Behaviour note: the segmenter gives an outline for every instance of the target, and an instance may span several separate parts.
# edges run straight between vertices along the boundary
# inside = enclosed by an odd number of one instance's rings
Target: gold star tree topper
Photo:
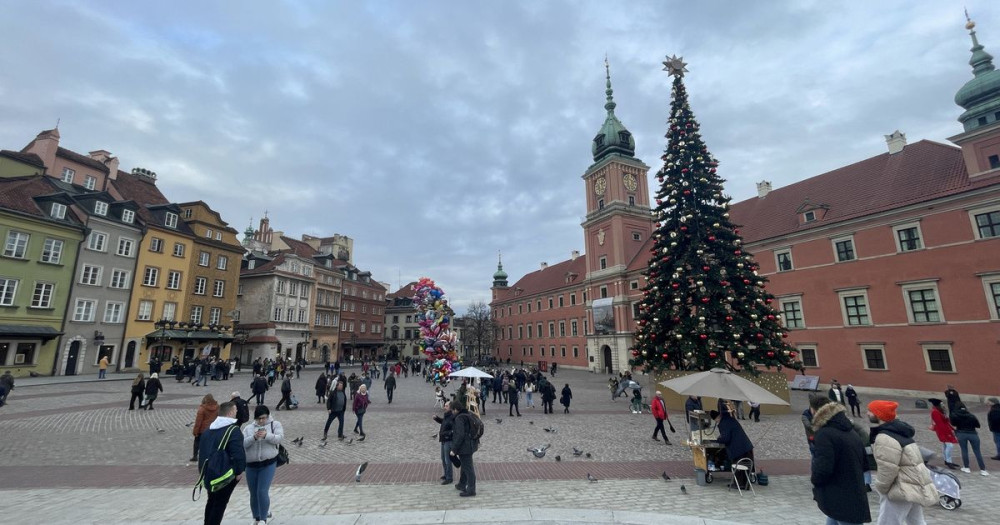
[[[674,55],[666,57],[666,60],[663,62],[664,66],[663,70],[668,72],[669,75],[683,78],[685,72],[689,72],[686,68],[687,63],[683,61],[682,57],[678,57]]]

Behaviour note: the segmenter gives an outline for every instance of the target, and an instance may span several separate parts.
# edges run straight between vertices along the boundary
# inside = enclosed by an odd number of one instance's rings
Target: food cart
[[[729,472],[730,468],[724,445],[714,440],[716,430],[712,425],[710,414],[700,410],[690,412],[689,426],[691,430],[690,438],[685,444],[691,448],[697,484],[702,485],[712,483],[714,479],[713,473],[722,472]]]

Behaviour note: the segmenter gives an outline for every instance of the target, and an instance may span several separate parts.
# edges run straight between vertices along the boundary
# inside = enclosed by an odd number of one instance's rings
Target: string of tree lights
[[[723,180],[717,173],[718,162],[710,153],[699,132],[699,125],[692,113],[683,79],[686,63],[674,55],[664,62],[664,69],[673,77],[671,110],[663,166],[656,175],[660,183],[654,213],[657,225],[637,320],[636,344],[631,351],[631,364],[649,371],[678,370],[706,370],[718,367],[756,372],[757,367],[801,369],[795,350],[785,342],[786,332],[774,307],[774,297],[765,290],[767,279],[758,275],[758,267],[751,255],[743,250],[740,232],[729,220],[729,197],[723,194]]]

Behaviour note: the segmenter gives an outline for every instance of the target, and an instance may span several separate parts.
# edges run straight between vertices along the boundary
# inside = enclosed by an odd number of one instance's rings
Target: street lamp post
[[[350,339],[352,344],[351,347],[351,364],[353,364],[355,352],[357,351],[357,340],[358,338],[356,333],[352,333]]]
[[[298,357],[304,361],[307,353],[308,343],[311,333],[310,331],[305,331],[301,333],[303,339],[301,356]]]

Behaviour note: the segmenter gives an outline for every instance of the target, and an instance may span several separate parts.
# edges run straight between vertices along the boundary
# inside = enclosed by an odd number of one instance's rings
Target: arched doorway
[[[612,361],[612,350],[607,344],[602,347],[602,354],[603,362],[602,360],[603,369],[606,373],[610,374],[614,373]]]
[[[322,352],[323,362],[325,363],[330,362],[330,349],[329,345],[324,344],[322,347]]]
[[[127,346],[124,366],[126,369],[134,367],[135,362],[136,342],[134,341],[130,341]]]
[[[395,345],[391,345],[389,348],[389,354],[388,358],[391,362],[392,361],[398,360],[399,356],[399,348]]]
[[[76,375],[77,366],[81,345],[79,340],[75,340],[71,342],[68,352],[66,366],[64,373],[66,375]]]
[[[297,343],[295,351],[295,362],[299,362],[304,357],[305,349],[305,343]]]

